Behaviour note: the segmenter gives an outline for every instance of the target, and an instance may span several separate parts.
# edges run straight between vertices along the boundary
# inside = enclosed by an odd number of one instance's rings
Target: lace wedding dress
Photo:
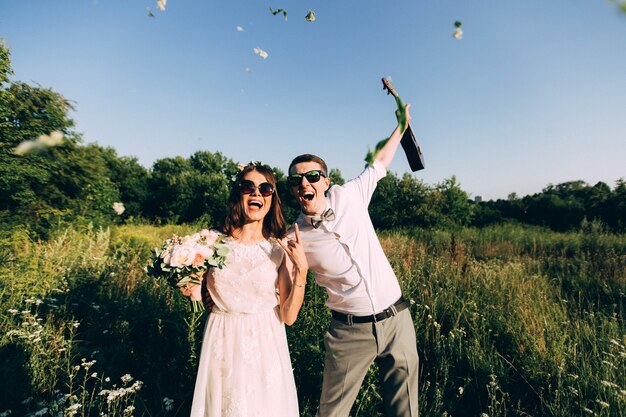
[[[206,283],[215,305],[209,317],[205,329],[191,412],[192,417],[299,417],[297,396],[284,325],[279,319],[277,289],[278,269],[285,255],[280,247],[267,241],[249,245],[230,239],[226,242],[231,249],[223,269],[212,268]]]

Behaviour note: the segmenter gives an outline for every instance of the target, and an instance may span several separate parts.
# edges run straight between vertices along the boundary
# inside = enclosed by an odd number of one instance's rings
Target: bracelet
[[[295,282],[294,281],[294,285],[297,287],[298,287],[302,288],[305,287],[305,283],[303,284],[299,284]]]

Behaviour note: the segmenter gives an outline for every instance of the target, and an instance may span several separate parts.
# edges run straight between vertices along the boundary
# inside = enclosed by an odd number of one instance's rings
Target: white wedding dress
[[[230,250],[223,269],[211,268],[207,281],[208,289],[215,304],[209,317],[205,329],[191,412],[191,417],[299,417],[297,396],[284,325],[279,318],[277,289],[278,269],[285,255],[280,247],[267,241],[249,245],[239,243],[232,239],[227,239]]]

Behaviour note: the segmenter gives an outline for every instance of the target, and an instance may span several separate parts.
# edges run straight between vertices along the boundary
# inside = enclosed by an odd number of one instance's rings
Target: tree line
[[[119,156],[113,148],[90,144],[82,144],[82,135],[74,130],[74,122],[69,116],[72,106],[70,101],[51,89],[10,80],[12,74],[9,49],[0,44],[0,230],[9,231],[19,227],[45,238],[52,230],[77,223],[101,226],[124,222],[178,223],[199,223],[217,226],[224,215],[231,180],[238,171],[237,163],[219,152],[199,151],[187,158],[179,156],[157,160],[149,169],[142,166],[135,157]],[[501,222],[516,222],[544,226],[556,230],[571,230],[593,221],[600,221],[607,229],[617,232],[626,232],[626,183],[620,178],[613,188],[602,182],[591,186],[582,181],[574,181],[548,186],[539,193],[520,198],[513,194],[504,200],[477,202],[471,201],[454,176],[434,185],[426,184],[407,173],[401,176],[391,173],[380,181],[370,206],[373,223],[378,228],[483,226]],[[293,221],[298,213],[298,206],[291,194],[283,171],[276,168],[279,192],[283,200],[286,220]],[[21,155],[14,150],[21,144],[52,132],[62,132],[64,140],[54,146],[37,146]],[[333,184],[344,184],[340,170],[333,169],[330,174]],[[114,203],[122,203],[125,211],[114,210]]]

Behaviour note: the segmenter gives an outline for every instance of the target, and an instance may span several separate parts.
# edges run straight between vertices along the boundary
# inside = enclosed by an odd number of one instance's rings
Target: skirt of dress
[[[284,325],[280,320],[276,308],[266,312],[255,314],[230,314],[213,311],[210,315],[205,328],[191,412],[191,417],[299,417],[297,396]]]

